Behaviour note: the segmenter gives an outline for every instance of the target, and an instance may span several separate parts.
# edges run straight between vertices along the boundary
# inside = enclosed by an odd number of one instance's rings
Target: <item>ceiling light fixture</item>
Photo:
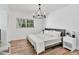
[[[39,8],[34,14],[33,17],[35,19],[45,19],[46,17],[45,12],[42,12],[41,8],[41,4],[38,4]]]

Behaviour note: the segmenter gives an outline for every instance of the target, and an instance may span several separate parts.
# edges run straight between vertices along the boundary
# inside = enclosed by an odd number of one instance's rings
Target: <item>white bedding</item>
[[[61,42],[61,37],[56,37],[45,34],[29,34],[28,37],[28,39],[32,45],[33,45],[35,50],[36,50],[37,54],[41,53],[41,52],[45,51],[45,47],[47,47],[47,46],[55,44]]]

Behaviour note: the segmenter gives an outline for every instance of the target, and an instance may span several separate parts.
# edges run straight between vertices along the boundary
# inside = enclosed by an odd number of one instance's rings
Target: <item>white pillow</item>
[[[53,31],[48,30],[50,31],[46,30],[45,29],[44,34],[52,36],[54,36],[53,33]]]
[[[62,32],[54,31],[53,30],[53,35],[56,37],[60,37],[61,33]]]
[[[44,33],[45,34],[56,37],[60,37],[61,32],[55,31],[49,31],[45,30]]]

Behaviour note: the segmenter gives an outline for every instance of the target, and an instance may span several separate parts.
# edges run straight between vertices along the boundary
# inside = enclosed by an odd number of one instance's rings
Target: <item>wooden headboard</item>
[[[49,28],[45,28],[45,30],[49,30],[50,32],[50,30],[54,31],[58,31],[61,32],[61,36],[65,36],[65,29],[59,29]]]

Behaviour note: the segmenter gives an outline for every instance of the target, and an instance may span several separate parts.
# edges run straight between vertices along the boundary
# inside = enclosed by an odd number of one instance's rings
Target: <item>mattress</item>
[[[35,35],[32,35],[37,38],[37,42],[39,39],[44,41],[45,48],[46,47],[50,45],[54,45],[53,44],[61,42],[61,37],[56,37],[45,34],[39,34]]]

